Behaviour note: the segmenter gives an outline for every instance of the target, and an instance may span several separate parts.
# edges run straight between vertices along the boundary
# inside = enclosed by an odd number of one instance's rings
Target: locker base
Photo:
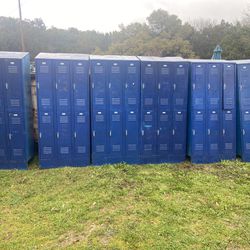
[[[250,155],[240,155],[242,162],[250,162]]]
[[[51,160],[41,160],[40,158],[39,162],[39,166],[42,168],[46,168],[44,169],[50,168],[54,168],[61,167],[60,164],[59,165],[57,161],[56,163],[54,159],[53,161]]]
[[[131,165],[136,164],[140,164],[140,159],[136,157],[132,157],[134,158],[125,158],[124,162],[128,164],[133,164]]]
[[[236,160],[236,155],[235,154],[233,155],[229,154],[231,155],[227,154],[229,155],[223,155],[221,158],[221,160]]]
[[[90,165],[90,161],[89,158],[83,158],[79,159],[74,159],[72,163],[72,167],[85,167]]]
[[[158,162],[161,163],[180,163],[185,161],[186,160],[186,156],[184,155],[171,155],[169,156],[165,157],[167,156],[161,157],[161,155],[158,159]]]
[[[0,162],[0,169],[7,170],[19,169],[20,170],[27,170],[28,168],[28,164],[25,160],[25,162]]]
[[[158,162],[157,156],[152,156],[148,157],[144,156],[141,156],[140,161],[141,164],[157,164]]]

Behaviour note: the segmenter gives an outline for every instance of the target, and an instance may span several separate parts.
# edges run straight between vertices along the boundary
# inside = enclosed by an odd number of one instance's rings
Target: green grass
[[[250,249],[250,164],[246,164],[236,161],[210,165],[196,166],[189,163],[134,166],[122,164],[99,167],[77,168],[67,168],[44,170],[38,170],[34,162],[29,171],[0,171],[0,249],[122,249]]]

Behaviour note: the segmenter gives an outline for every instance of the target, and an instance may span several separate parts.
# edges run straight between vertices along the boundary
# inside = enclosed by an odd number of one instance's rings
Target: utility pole
[[[20,29],[21,43],[23,53],[25,51],[24,38],[23,32],[22,19],[21,3],[21,0],[18,0],[19,12],[19,17]]]

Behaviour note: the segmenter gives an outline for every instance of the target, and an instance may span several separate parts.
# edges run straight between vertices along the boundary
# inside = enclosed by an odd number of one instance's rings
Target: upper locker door
[[[0,139],[1,137],[0,144],[0,162],[6,161],[7,157],[7,148],[6,141],[7,143],[6,133],[7,135],[6,127],[7,123],[6,122],[4,105],[5,103],[4,92],[5,94],[5,87],[3,75],[3,61],[4,60],[0,59]]]
[[[140,107],[140,65],[139,61],[130,61],[132,62],[127,61],[125,64],[125,76],[126,80],[125,89],[125,95],[124,93],[125,98],[124,103],[125,103],[124,107],[125,117],[125,133],[126,137],[125,142],[125,154],[127,162],[137,162],[139,157],[139,145],[140,123],[140,113],[139,115]]]
[[[239,97],[239,101],[240,109],[245,110],[249,110],[250,108],[250,64],[245,64],[241,65],[238,65],[238,79]]]
[[[3,68],[5,77],[6,99],[6,111],[11,112],[18,112],[22,111],[24,102],[23,101],[23,93],[24,95],[23,88],[23,84],[22,65],[21,60],[15,59],[4,59],[4,64]]]
[[[224,64],[218,63],[209,63],[208,66],[208,73],[207,92],[207,102],[208,100],[207,106],[209,110],[218,110],[222,108],[222,65]]]
[[[109,85],[108,83],[109,91],[109,154],[110,162],[116,162],[122,161],[124,143],[123,122],[123,111],[122,113],[123,105],[123,88],[125,84],[124,73],[124,67],[122,61],[108,61],[108,79]]]
[[[57,127],[57,135],[56,133],[57,143],[58,161],[60,165],[66,165],[71,164],[72,148],[72,126],[71,103],[71,89],[70,66],[70,61],[66,60],[55,60],[56,84],[56,110],[57,108],[56,115],[56,120],[55,120]]]
[[[178,110],[186,110],[187,108],[188,85],[188,76],[189,70],[188,72],[189,66],[189,64],[185,62],[175,62],[174,64],[173,62],[174,71],[173,69],[174,80],[173,89],[174,87],[173,94],[173,109]]]
[[[108,108],[107,104],[106,67],[106,62],[99,60],[91,60],[91,86],[92,84],[91,93],[92,120],[92,160],[93,164],[100,164],[105,163],[105,158],[107,154],[107,108]]]
[[[47,59],[36,59],[36,72],[37,90],[38,112],[39,136],[39,154],[40,164],[43,165],[43,160],[48,160],[51,162],[54,158],[56,153],[55,144],[55,133],[54,117],[55,113],[54,108],[54,93],[53,75],[54,73],[52,60]]]
[[[192,63],[191,78],[191,106],[193,110],[203,110],[205,109],[206,91],[205,92],[206,84],[206,64],[202,63]]]
[[[228,110],[230,110],[235,109],[236,105],[235,106],[236,96],[236,92],[235,94],[236,86],[236,71],[235,64],[231,63],[225,63],[223,66],[223,109]]]
[[[142,158],[147,158],[150,163],[155,161],[154,157],[156,156],[157,152],[156,140],[157,126],[156,114],[157,97],[156,92],[157,70],[157,62],[142,62],[141,65],[142,86],[141,107],[141,111],[142,119],[141,117],[142,137]]]
[[[89,118],[90,120],[89,107],[89,61],[72,61],[73,88],[73,108],[74,124],[73,122],[74,130],[73,136],[74,138],[74,145],[73,149],[74,153],[73,164],[81,166],[85,164],[89,164],[90,152],[90,123]]]
[[[157,147],[157,153],[160,161],[167,161],[170,154],[172,150],[172,107],[173,85],[174,80],[173,77],[173,70],[174,72],[173,64],[168,62],[160,62],[158,65],[158,75],[159,79],[158,88],[158,117],[157,121],[158,125],[157,136],[158,134]]]

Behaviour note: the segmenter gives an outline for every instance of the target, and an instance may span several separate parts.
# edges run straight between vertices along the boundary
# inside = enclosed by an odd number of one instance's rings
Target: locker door
[[[171,109],[172,98],[173,92],[173,68],[171,63],[159,63],[158,72],[159,77],[158,90],[158,98],[159,98],[158,102],[159,108],[163,108],[169,110]]]
[[[158,129],[157,133],[158,137],[157,141],[157,155],[159,155],[159,158],[160,162],[167,161],[169,156],[172,152],[172,142],[173,138],[172,133],[172,111],[166,110],[162,108],[158,112]]]
[[[22,113],[18,113],[17,112],[13,113],[9,113],[9,122],[8,126],[9,134],[9,142],[10,148],[9,146],[10,152],[10,160],[17,161],[24,161],[25,159],[25,143],[24,124],[24,118]]]
[[[70,66],[69,61],[56,61],[55,65],[56,69],[56,106],[58,113],[59,116],[62,111],[70,111],[71,107],[70,99],[71,93],[71,87],[70,70]]]
[[[236,76],[235,65],[233,64],[224,64],[224,68],[223,72],[224,76],[223,83],[223,109],[227,109],[227,110],[236,108],[235,107],[235,102],[236,94],[235,96],[236,80]]]
[[[142,84],[142,107],[146,109],[150,109],[155,108],[156,104],[157,104],[156,95],[156,82],[157,76],[156,67],[156,63],[152,62],[142,62],[142,80],[141,78]]]
[[[125,88],[125,99],[124,101],[126,109],[130,109],[134,110],[134,109],[138,110],[139,109],[140,101],[140,66],[139,62],[128,62],[130,63],[126,63],[125,72],[126,81]]]
[[[225,159],[229,159],[227,160],[234,159],[236,156],[236,122],[235,111],[229,110],[225,111],[223,111],[223,135],[222,144],[223,142],[222,149],[222,158]]]
[[[127,110],[126,111],[125,119],[126,129],[125,133],[126,135],[125,152],[127,160],[129,157],[131,160],[132,161],[136,161],[134,160],[138,159],[139,153],[139,136],[138,136],[140,132],[139,114],[138,111],[130,110],[131,111]]]
[[[92,94],[92,105],[93,109],[97,110],[102,109],[106,109],[107,104],[106,95],[106,77],[105,72],[106,74],[105,62],[99,61],[92,61],[91,64],[91,74]]]
[[[246,110],[248,111],[242,111],[241,114],[242,133],[242,153],[243,153],[242,156],[243,161],[250,161],[250,110]]]
[[[174,86],[173,97],[173,104],[174,109],[179,110],[185,110],[187,107],[188,86],[188,67],[189,67],[187,63],[174,63],[174,83],[173,88]]]
[[[207,135],[208,141],[207,145],[208,155],[209,156],[208,160],[212,162],[213,161],[219,161],[220,159],[220,144],[221,136],[220,119],[220,115],[218,111],[216,110],[209,110],[207,116]]]
[[[107,117],[106,110],[102,110],[96,111],[94,110],[92,114],[92,120],[93,118],[92,125],[92,130],[93,128],[92,135],[92,159],[94,164],[105,163],[105,159],[107,152]]]
[[[205,132],[206,116],[204,110],[195,110],[191,112],[191,120],[190,118],[191,126],[191,142],[190,140],[191,146],[191,161],[195,163],[203,163],[206,158],[206,135],[205,137],[206,130]]]
[[[37,83],[38,107],[40,112],[50,112],[54,109],[53,104],[54,106],[53,100],[54,90],[53,77],[53,73],[52,60],[36,60],[36,74],[37,80],[36,78]]]
[[[173,114],[173,155],[180,155],[185,156],[186,152],[186,111],[182,111],[180,110],[178,111],[174,111]]]
[[[62,113],[58,113],[57,118],[56,125],[57,123],[57,138],[58,156],[59,163],[64,165],[67,164],[71,164],[72,146],[71,141],[72,135],[71,120],[70,113],[64,112],[60,112]]]
[[[6,133],[7,135],[6,127],[7,123],[6,125],[5,113],[1,112],[0,113],[0,144],[0,162],[2,162],[6,161],[8,157],[7,152],[8,147],[7,146]]]
[[[205,109],[205,100],[206,92],[205,94],[206,82],[206,64],[198,63],[196,64],[192,64],[191,79],[191,105],[193,109]]]
[[[16,59],[4,59],[4,68],[6,95],[6,110],[10,111],[19,112],[23,104],[23,92],[22,79],[23,81],[22,70],[21,61]]]
[[[250,109],[250,85],[249,81],[250,77],[250,65],[246,64],[247,65],[238,65],[238,72],[239,96],[239,100],[240,108],[243,109]]]
[[[55,136],[56,132],[55,131],[53,119],[54,115],[52,112],[48,111],[44,112],[39,112],[39,159],[42,161],[40,162],[42,166],[44,165],[44,161],[50,161],[51,164],[51,162],[56,160]]]
[[[110,138],[109,142],[109,157],[112,164],[112,159],[116,162],[122,161],[123,145],[123,131],[122,116],[122,112],[118,111],[110,111],[110,116],[109,127],[110,125],[109,134]]]
[[[142,113],[142,157],[144,157],[148,158],[149,161],[154,161],[156,160],[152,157],[156,156],[156,113],[150,110],[143,110]]]
[[[208,80],[207,89],[208,89],[207,93],[208,107],[210,110],[213,109],[221,109],[222,101],[221,103],[222,79],[222,69],[221,64],[208,64]]]
[[[90,132],[89,109],[89,82],[88,78],[89,66],[88,61],[73,61],[72,64],[73,70],[72,68],[73,74],[73,106],[74,120],[73,124],[74,128],[74,142],[73,151],[74,155],[73,164],[79,166],[89,164],[90,144],[90,137],[89,132]]]
[[[4,113],[4,106],[5,100],[4,96],[5,90],[5,86],[3,76],[3,61],[4,60],[0,59],[0,113]]]

